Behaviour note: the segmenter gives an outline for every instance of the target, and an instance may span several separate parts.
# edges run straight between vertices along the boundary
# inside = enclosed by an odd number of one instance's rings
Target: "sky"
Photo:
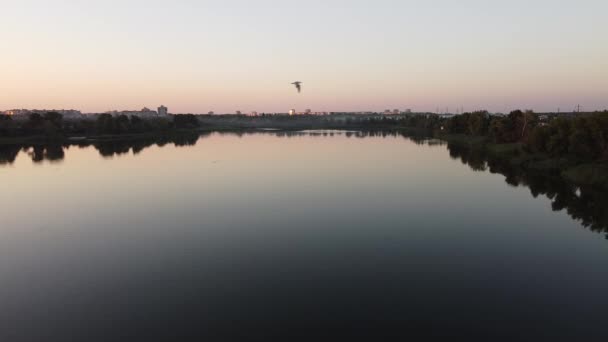
[[[507,112],[517,108],[541,111],[569,111],[579,104],[582,110],[608,109],[608,0],[522,0],[502,1],[480,0],[298,0],[217,0],[122,0],[88,1],[66,0],[0,0],[0,110],[17,108],[44,109],[78,108],[84,112],[154,108],[164,103],[172,113],[232,113],[236,111],[285,112],[291,109],[321,111],[359,111],[409,108],[415,111],[446,111],[486,109],[495,112]],[[303,91],[299,95],[290,82],[303,81]]]

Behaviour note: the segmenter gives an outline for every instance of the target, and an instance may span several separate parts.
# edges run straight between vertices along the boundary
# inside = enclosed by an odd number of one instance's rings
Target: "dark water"
[[[20,146],[0,148],[2,221],[0,232],[0,341],[8,341],[323,340],[329,337],[404,340],[457,339],[492,341],[607,341],[608,286],[607,195],[594,189],[580,189],[550,176],[526,174],[472,151],[432,140],[412,139],[388,133],[322,132],[288,133],[224,134],[130,142],[99,143],[89,146]]]

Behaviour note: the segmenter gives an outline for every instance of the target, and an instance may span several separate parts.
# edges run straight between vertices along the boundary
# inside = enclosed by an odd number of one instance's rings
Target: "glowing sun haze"
[[[506,111],[516,108],[532,108],[536,110],[572,110],[578,103],[588,110],[608,108],[608,0],[559,1],[551,0],[506,1],[470,0],[457,1],[359,0],[292,1],[288,0],[156,1],[150,0],[92,1],[0,0],[1,17],[0,22],[0,109],[25,108],[74,108],[89,112],[167,105],[173,113],[192,113],[248,111],[271,112],[310,108],[316,111],[406,109],[423,111],[464,106],[465,110],[484,108],[494,111]],[[303,81],[303,91],[299,95],[290,82]]]

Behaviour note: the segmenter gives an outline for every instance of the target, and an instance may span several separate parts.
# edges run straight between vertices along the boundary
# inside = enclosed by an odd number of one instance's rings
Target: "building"
[[[210,111],[209,110],[208,115],[214,115],[215,114],[214,111]]]
[[[309,115],[312,113],[311,109],[306,109],[304,113],[304,114]]]
[[[236,115],[242,115],[242,112],[239,110],[237,110],[236,113]]]
[[[159,108],[158,106],[158,115],[161,116],[167,116],[168,114],[168,108],[163,105],[162,104]]]
[[[296,115],[296,111],[295,109],[291,109],[290,111],[289,109],[289,115],[291,116]]]
[[[157,117],[158,113],[155,111],[153,111],[146,107],[145,107],[139,111],[123,111],[115,113],[118,115],[135,116],[137,116],[143,118]]]

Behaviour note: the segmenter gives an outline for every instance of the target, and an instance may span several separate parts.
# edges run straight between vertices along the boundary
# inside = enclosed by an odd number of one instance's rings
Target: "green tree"
[[[525,145],[528,151],[538,153],[542,153],[546,152],[547,147],[547,143],[549,139],[549,127],[535,127],[530,133]]]
[[[120,115],[114,119],[114,124],[115,132],[113,132],[119,134],[128,133],[130,130],[131,126],[129,117],[125,115]]]
[[[191,114],[184,114],[180,115],[174,115],[173,118],[173,123],[176,129],[177,128],[190,129],[199,127],[200,123],[198,119],[195,115]]]
[[[97,117],[95,128],[97,133],[100,134],[110,134],[114,133],[114,119],[112,115],[110,114],[102,114]]]
[[[554,156],[564,155],[568,152],[570,139],[569,138],[571,130],[571,124],[569,119],[563,118],[557,118],[550,123],[549,128],[549,138],[547,144],[547,152]]]
[[[7,115],[0,115],[0,136],[8,136],[13,135],[14,126],[13,121],[11,116]]]
[[[506,118],[502,117],[493,117],[490,122],[489,128],[488,129],[488,133],[491,139],[495,143],[501,143],[510,142],[511,136],[510,131],[511,133],[511,125],[510,121]]]
[[[488,130],[489,124],[489,116],[488,112],[484,110],[485,111],[477,111],[470,114],[467,118],[467,122],[468,134],[478,136],[486,135]]]

